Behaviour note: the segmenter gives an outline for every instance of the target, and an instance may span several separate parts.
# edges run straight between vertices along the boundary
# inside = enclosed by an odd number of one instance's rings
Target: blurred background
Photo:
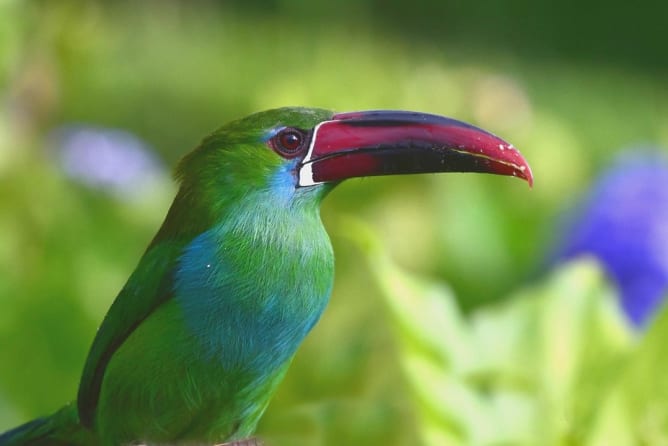
[[[521,181],[491,176],[457,174],[364,179],[346,182],[327,198],[322,213],[337,255],[337,276],[330,307],[301,349],[259,428],[259,434],[275,445],[458,445],[668,445],[667,316],[660,306],[668,287],[668,65],[664,43],[668,2],[651,2],[632,8],[620,2],[496,2],[365,0],[314,3],[301,0],[233,1],[0,1],[0,431],[52,411],[74,398],[85,356],[100,321],[161,222],[176,190],[170,172],[179,158],[224,122],[259,110],[286,105],[316,106],[342,111],[382,108],[420,110],[468,120],[513,142],[531,163],[536,181],[531,191]]]

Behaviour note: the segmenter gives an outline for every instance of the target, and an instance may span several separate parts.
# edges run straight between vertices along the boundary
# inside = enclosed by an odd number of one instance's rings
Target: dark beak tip
[[[534,178],[532,170],[529,164],[519,150],[510,144],[506,144],[506,148],[510,148],[514,153],[513,158],[517,159],[513,163],[514,167],[513,170],[512,175],[522,179],[526,181],[531,189],[533,188],[534,182]]]
[[[513,175],[525,180],[530,188],[533,188],[534,182],[534,178],[532,170],[529,164],[520,151],[511,144],[507,144],[506,147],[512,149],[517,159],[517,171],[519,171],[516,176],[514,172]]]
[[[530,189],[533,189],[534,183],[533,175],[532,174],[531,170],[523,170],[525,171],[516,172],[512,173],[512,176],[514,176],[525,181],[528,185]]]
[[[529,165],[527,163],[526,165],[525,178],[524,178],[527,182],[530,188],[533,189],[534,183],[534,179],[532,171]]]

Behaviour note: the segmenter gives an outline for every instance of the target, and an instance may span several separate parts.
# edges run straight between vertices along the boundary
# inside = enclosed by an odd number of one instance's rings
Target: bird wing
[[[115,352],[135,329],[159,306],[172,297],[173,272],[179,255],[183,247],[182,243],[170,241],[151,245],[110,308],[95,337],[84,368],[78,394],[78,411],[82,424],[89,427],[93,425],[94,416],[106,367]]]

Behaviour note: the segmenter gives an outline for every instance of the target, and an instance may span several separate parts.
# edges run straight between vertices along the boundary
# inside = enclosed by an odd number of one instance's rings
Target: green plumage
[[[310,128],[333,114],[324,110],[280,109],[256,114],[222,127],[182,160],[176,171],[181,187],[160,230],[110,309],[97,334],[84,369],[78,400],[80,426],[75,421],[77,415],[72,405],[50,418],[50,427],[29,431],[34,441],[49,444],[63,434],[55,421],[68,414],[68,434],[73,444],[82,437],[85,445],[113,446],[139,441],[154,444],[206,445],[250,436],[285,372],[299,343],[317,320],[328,300],[333,274],[332,247],[319,219],[319,202],[331,186],[326,185],[304,189],[295,187],[295,161],[283,159],[267,146],[265,138],[284,126]],[[0,437],[0,445],[29,444],[25,439]]]

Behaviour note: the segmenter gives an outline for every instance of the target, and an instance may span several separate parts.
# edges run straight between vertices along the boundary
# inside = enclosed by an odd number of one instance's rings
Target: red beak
[[[299,168],[299,186],[308,186],[326,182],[335,182],[354,177],[419,173],[454,172],[480,172],[520,177],[533,185],[533,179],[530,167],[519,151],[510,144],[490,133],[466,123],[442,116],[404,111],[364,111],[338,114],[316,126],[313,132],[309,150]]]

